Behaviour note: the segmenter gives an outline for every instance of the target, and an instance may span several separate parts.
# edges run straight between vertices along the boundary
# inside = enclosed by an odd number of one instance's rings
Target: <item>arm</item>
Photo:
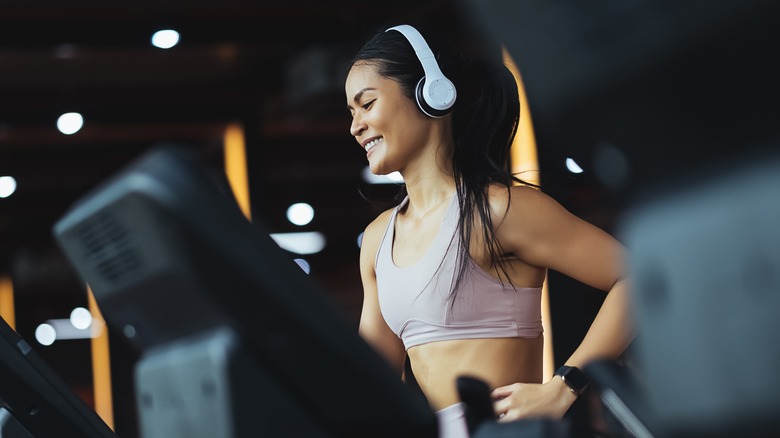
[[[580,368],[597,358],[618,358],[635,336],[628,303],[628,284],[624,276],[624,265],[625,250],[620,243],[606,232],[576,217],[551,198],[537,190],[525,187],[513,187],[510,207],[506,208],[506,195],[496,197],[497,202],[503,202],[503,219],[497,228],[497,237],[506,250],[511,251],[527,263],[555,270],[588,285],[609,292],[582,342],[565,364]],[[557,375],[543,385],[528,385],[516,384],[495,389],[494,396],[501,399],[496,404],[496,410],[508,420],[540,415],[560,418],[576,398]]]
[[[368,226],[364,232],[362,241],[360,257],[360,269],[364,293],[363,302],[359,326],[359,333],[363,339],[388,361],[393,368],[401,375],[406,354],[403,344],[397,336],[387,325],[380,311],[378,299],[375,271],[375,261],[380,241],[389,218],[388,214],[383,214]]]

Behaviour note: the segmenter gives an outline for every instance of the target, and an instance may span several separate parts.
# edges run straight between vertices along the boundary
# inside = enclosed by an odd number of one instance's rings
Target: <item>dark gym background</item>
[[[15,290],[17,330],[89,405],[92,396],[89,341],[60,341],[47,348],[33,341],[35,328],[47,319],[66,318],[72,308],[88,304],[84,288],[53,243],[51,225],[80,196],[159,141],[184,142],[221,167],[223,130],[231,121],[243,124],[246,136],[252,215],[276,232],[319,230],[329,243],[321,253],[306,257],[316,278],[356,325],[362,298],[358,267],[358,234],[379,211],[361,197],[361,191],[380,197],[393,195],[393,186],[368,186],[360,177],[366,158],[350,136],[340,65],[358,46],[364,35],[378,26],[411,20],[433,21],[450,29],[457,38],[496,38],[505,43],[523,74],[536,132],[543,188],[577,215],[612,233],[620,214],[654,183],[696,170],[694,164],[719,164],[739,156],[762,139],[776,138],[776,111],[755,98],[770,91],[758,86],[774,73],[761,56],[776,37],[777,14],[768,2],[687,2],[687,6],[650,2],[551,7],[543,2],[402,0],[392,2],[287,0],[283,1],[205,0],[43,1],[0,4],[0,176],[11,175],[19,182],[16,194],[0,201],[0,273],[11,277]],[[568,356],[583,336],[603,296],[554,272],[550,274],[550,286],[556,365]],[[110,337],[116,431],[125,438],[137,435],[131,377],[136,354],[116,336]],[[307,202],[315,208],[315,219],[302,230],[287,222],[284,210],[294,202]],[[84,114],[84,129],[68,137],[56,131],[56,117],[70,110]],[[150,34],[163,27],[176,28],[182,36],[179,45],[167,51],[149,45]],[[614,150],[625,165],[618,176],[604,169],[604,154],[614,158]],[[565,158],[574,158],[586,171],[574,175],[565,167]],[[711,146],[705,150],[667,141],[673,137]],[[728,147],[737,137],[745,140],[741,149]],[[750,132],[743,130],[746,119],[752,123]]]

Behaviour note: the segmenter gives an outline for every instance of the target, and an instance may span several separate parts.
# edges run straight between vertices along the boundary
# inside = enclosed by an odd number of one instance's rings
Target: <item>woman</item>
[[[377,33],[355,56],[344,86],[352,119],[350,131],[365,152],[372,172],[380,175],[399,170],[405,181],[400,205],[384,212],[365,228],[360,260],[364,297],[359,334],[401,372],[407,354],[417,382],[440,419],[442,436],[467,436],[455,381],[462,374],[482,379],[493,389],[494,409],[502,422],[538,416],[560,418],[577,398],[576,374],[564,381],[559,374],[542,383],[541,287],[549,268],[609,293],[585,338],[565,364],[577,370],[593,359],[620,356],[632,338],[627,302],[627,287],[622,275],[623,247],[607,233],[575,217],[537,188],[515,179],[509,170],[509,151],[519,118],[518,89],[511,72],[500,62],[468,62],[447,52],[442,44],[431,45],[415,28],[405,25]]]

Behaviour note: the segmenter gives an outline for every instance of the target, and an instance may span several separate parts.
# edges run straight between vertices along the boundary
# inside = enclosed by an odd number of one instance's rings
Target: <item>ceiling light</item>
[[[16,181],[13,177],[9,176],[2,176],[0,179],[0,198],[7,198],[15,192],[17,185]]]
[[[84,121],[82,115],[76,112],[70,112],[61,115],[57,120],[57,124],[58,130],[62,133],[66,135],[71,135],[79,131],[83,126]]]
[[[35,337],[38,342],[42,345],[47,346],[53,344],[57,337],[57,333],[52,325],[44,323],[38,326],[35,331]]]
[[[295,258],[297,259],[294,259],[295,262],[306,274],[310,274],[310,264],[304,259],[300,258]]]
[[[566,158],[566,166],[569,171],[573,173],[578,174],[583,172],[583,169],[571,158]]]
[[[89,328],[92,322],[92,316],[89,310],[85,308],[81,307],[77,307],[71,312],[70,317],[70,322],[75,328],[83,330]]]
[[[312,221],[314,215],[314,211],[311,205],[304,203],[296,203],[287,208],[287,217],[290,222],[296,225],[302,226],[306,225]]]
[[[179,41],[180,36],[178,32],[174,30],[168,29],[160,30],[154,33],[151,39],[152,45],[159,48],[164,49],[168,49],[174,47]]]

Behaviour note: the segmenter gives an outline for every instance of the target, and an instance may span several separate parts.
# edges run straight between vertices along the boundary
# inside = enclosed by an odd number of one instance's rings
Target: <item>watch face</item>
[[[585,374],[582,371],[575,367],[561,367],[564,368],[560,374],[565,383],[574,391],[578,393],[585,389],[589,382],[589,380]]]

